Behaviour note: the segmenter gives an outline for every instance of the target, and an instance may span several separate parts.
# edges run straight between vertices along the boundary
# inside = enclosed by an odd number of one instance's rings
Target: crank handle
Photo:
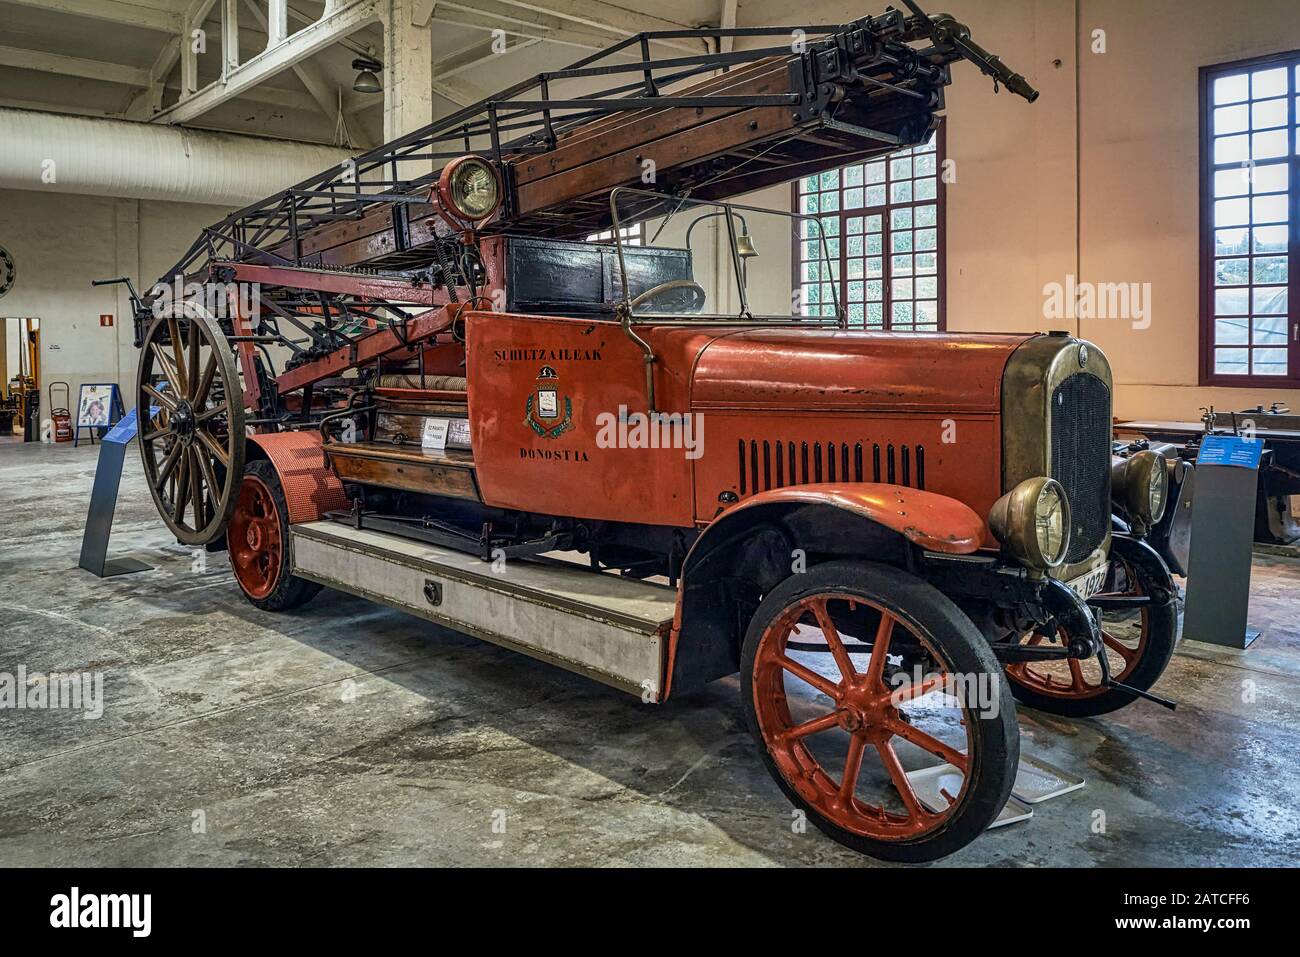
[[[1177,703],[1171,700],[1136,688],[1108,678],[1105,683],[1107,687],[1124,691],[1164,707],[1171,711],[1176,710]]]

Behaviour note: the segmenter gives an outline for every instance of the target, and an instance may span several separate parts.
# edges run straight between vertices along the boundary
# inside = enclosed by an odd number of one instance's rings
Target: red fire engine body
[[[152,495],[181,542],[228,546],[235,579],[255,606],[285,612],[329,586],[377,599],[662,702],[739,671],[746,717],[775,783],[833,839],[886,860],[933,860],[969,843],[1003,810],[1015,778],[1019,745],[1013,699],[1065,715],[1103,714],[1146,695],[1173,652],[1175,587],[1163,562],[1141,538],[1162,511],[1167,471],[1151,452],[1111,463],[1111,370],[1099,349],[1064,335],[897,334],[850,328],[843,310],[778,316],[750,308],[742,256],[753,255],[752,210],[710,201],[923,142],[933,129],[951,60],[964,58],[1030,101],[1037,95],[949,17],[928,17],[914,10],[818,29],[806,48],[654,61],[609,68],[583,63],[540,79],[540,100],[513,91],[359,159],[350,181],[336,171],[214,225],[139,306],[141,446]],[[222,317],[189,297],[166,301],[167,286],[195,279],[208,284],[258,284],[260,305]],[[622,237],[629,225],[657,233],[678,222],[715,227],[717,266],[710,282],[686,239],[635,247]],[[609,95],[559,100],[547,86],[603,68],[634,80]],[[450,142],[463,151],[434,176],[401,179],[393,170]],[[636,189],[644,154],[660,156],[660,187]],[[728,72],[669,94],[682,77],[722,68]],[[920,783],[938,758],[943,786],[928,797]]]

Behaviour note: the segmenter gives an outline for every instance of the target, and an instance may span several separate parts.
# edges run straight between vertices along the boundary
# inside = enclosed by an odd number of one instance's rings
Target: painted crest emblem
[[[527,398],[525,408],[525,422],[538,436],[553,439],[558,437],[573,428],[571,398],[562,394],[557,373],[551,366],[543,366],[538,374],[534,391]],[[561,416],[561,404],[564,410]]]

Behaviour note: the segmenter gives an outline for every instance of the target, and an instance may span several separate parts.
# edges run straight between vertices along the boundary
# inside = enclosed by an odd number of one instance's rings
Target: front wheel
[[[1102,609],[1099,622],[1103,646],[1099,654],[1106,654],[1109,673],[1115,682],[1146,692],[1158,681],[1171,660],[1177,641],[1177,607],[1173,601],[1153,601],[1157,595],[1177,594],[1166,570],[1158,579],[1145,572],[1139,563],[1123,557],[1115,547],[1104,591],[1088,600],[1099,603],[1107,599],[1151,601],[1128,608]],[[1107,686],[1097,656],[1086,660],[1062,659],[1015,663],[1005,666],[1014,696],[1024,705],[1065,717],[1092,717],[1111,713],[1135,701],[1138,697],[1129,690]],[[1069,641],[1069,635],[1059,629],[1050,633],[1039,630],[1019,639],[1028,646],[1060,647]]]
[[[748,629],[742,651],[742,699],[747,721],[771,774],[788,798],[833,840],[870,856],[890,861],[923,862],[946,856],[969,844],[993,822],[1008,801],[1019,759],[1019,736],[1014,703],[996,659],[975,626],[948,598],[924,581],[892,567],[862,562],[831,562],[787,579],[763,599]],[[926,803],[905,769],[935,766],[935,756],[957,769]]]
[[[227,531],[227,544],[232,570],[239,586],[249,601],[258,608],[270,611],[286,611],[302,605],[318,593],[322,586],[292,574],[292,552],[286,499],[277,471],[268,460],[254,460],[246,464]]]

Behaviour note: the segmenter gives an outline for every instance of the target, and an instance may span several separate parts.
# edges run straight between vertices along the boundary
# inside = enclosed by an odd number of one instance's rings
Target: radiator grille
[[[913,446],[864,442],[823,442],[740,439],[738,443],[738,483],[740,496],[797,485],[844,482],[883,482],[925,489],[925,448],[920,445]]]
[[[1066,558],[1067,564],[1082,560],[1101,544],[1110,525],[1110,456],[1112,425],[1110,389],[1102,379],[1087,373],[1077,373],[1064,380],[1053,392],[1051,410],[1051,476],[1063,485],[1070,502],[1073,520],[1072,539]]]

